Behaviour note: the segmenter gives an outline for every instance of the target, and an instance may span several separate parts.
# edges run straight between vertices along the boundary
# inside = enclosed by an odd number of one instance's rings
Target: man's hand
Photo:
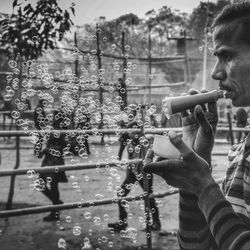
[[[206,109],[205,105],[201,106],[202,105],[197,105],[190,113],[184,112],[182,113],[183,131],[183,139],[186,144],[191,148],[200,156],[206,160],[211,165],[211,153],[213,148],[214,142],[214,136],[216,128],[218,121],[218,116],[216,102],[208,103]],[[194,89],[189,90],[189,92],[192,95],[199,93],[200,92]],[[201,92],[207,92],[205,89]]]
[[[152,149],[148,150],[146,157],[144,161],[144,171],[157,174],[164,178],[168,184],[177,188],[190,192],[194,194],[199,195],[206,186],[210,184],[215,182],[210,172],[209,168],[209,164],[196,153],[185,144],[179,135],[172,131],[170,131],[169,134],[170,139],[174,146],[179,150],[182,155],[182,159],[162,160],[163,161],[153,162],[154,153]]]

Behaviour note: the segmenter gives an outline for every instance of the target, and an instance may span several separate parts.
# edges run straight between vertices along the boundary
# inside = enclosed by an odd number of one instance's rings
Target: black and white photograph
[[[37,0],[0,0],[0,224],[0,250],[213,250],[250,250],[250,0]]]

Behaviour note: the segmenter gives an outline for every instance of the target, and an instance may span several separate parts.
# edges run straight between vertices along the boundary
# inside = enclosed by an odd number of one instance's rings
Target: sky
[[[144,18],[146,12],[153,9],[157,11],[160,8],[165,5],[174,9],[177,9],[183,12],[191,13],[193,9],[199,5],[200,0],[60,0],[60,6],[63,8],[68,8],[73,1],[75,4],[75,10],[76,14],[73,20],[76,25],[81,25],[87,23],[93,23],[97,18],[101,16],[105,16],[107,20],[111,20],[116,18],[122,15],[131,13],[135,14],[140,18]],[[0,0],[0,12],[5,13],[12,13],[12,0]],[[216,2],[216,0],[208,0],[211,2]],[[33,3],[36,0],[32,0]]]

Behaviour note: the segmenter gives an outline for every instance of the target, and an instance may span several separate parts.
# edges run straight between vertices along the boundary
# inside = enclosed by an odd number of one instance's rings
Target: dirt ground
[[[11,217],[7,219],[0,219],[0,250],[44,250],[67,249],[77,250],[84,249],[89,249],[83,247],[89,239],[93,250],[105,250],[110,249],[119,250],[147,249],[147,243],[146,234],[143,230],[144,201],[129,202],[130,213],[128,219],[129,229],[126,234],[121,235],[117,233],[109,232],[107,225],[110,222],[116,221],[118,217],[118,209],[116,204],[101,206],[67,210],[62,211],[60,221],[54,222],[44,222],[43,218],[47,213],[24,216]],[[114,189],[121,184],[125,175],[125,170],[119,167],[118,172],[104,169],[98,171],[94,170],[67,171],[69,182],[60,184],[61,199],[66,203],[70,202],[114,198],[115,194]],[[171,233],[167,236],[160,236],[158,232],[152,232],[152,243],[153,249],[177,250],[178,246],[176,238],[176,233],[178,226],[178,194],[162,198],[156,200],[160,211],[162,230]],[[34,206],[51,205],[45,196],[31,187],[36,177],[30,178],[24,175],[16,177],[15,186],[15,192],[13,202],[13,208],[21,208]],[[117,155],[118,149],[118,144],[115,139],[110,141],[105,145],[99,145],[92,137],[91,154],[87,159],[76,157],[67,163],[106,161],[110,161]],[[31,168],[40,167],[41,159],[37,159],[33,154],[32,145],[26,141],[22,141],[22,145],[27,148],[21,150],[21,163],[20,168]],[[10,150],[0,150],[1,156],[1,162],[0,169],[13,169],[15,162],[15,150]],[[214,174],[216,178],[223,177],[226,167],[226,155],[215,156],[213,158]],[[3,211],[8,197],[10,177],[1,177],[0,188],[0,206]],[[154,190],[157,192],[163,192],[170,189],[160,177],[154,176]],[[214,152],[227,152],[231,145],[224,143],[216,143]],[[14,140],[4,141],[0,140],[0,147],[14,146]],[[131,190],[131,195],[137,195],[142,193],[140,186],[138,188]],[[123,159],[127,158],[126,151]],[[113,186],[110,188],[111,182]]]

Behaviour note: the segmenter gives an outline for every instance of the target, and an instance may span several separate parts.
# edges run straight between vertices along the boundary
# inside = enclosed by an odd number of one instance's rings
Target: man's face
[[[212,76],[215,80],[219,80],[219,88],[226,91],[226,97],[232,99],[233,105],[237,107],[242,106],[250,106],[250,44],[248,45],[244,43],[239,39],[239,35],[241,27],[235,23],[230,24],[222,25],[216,27],[214,31],[213,37],[214,43],[214,54],[217,58],[217,61],[212,72]]]

